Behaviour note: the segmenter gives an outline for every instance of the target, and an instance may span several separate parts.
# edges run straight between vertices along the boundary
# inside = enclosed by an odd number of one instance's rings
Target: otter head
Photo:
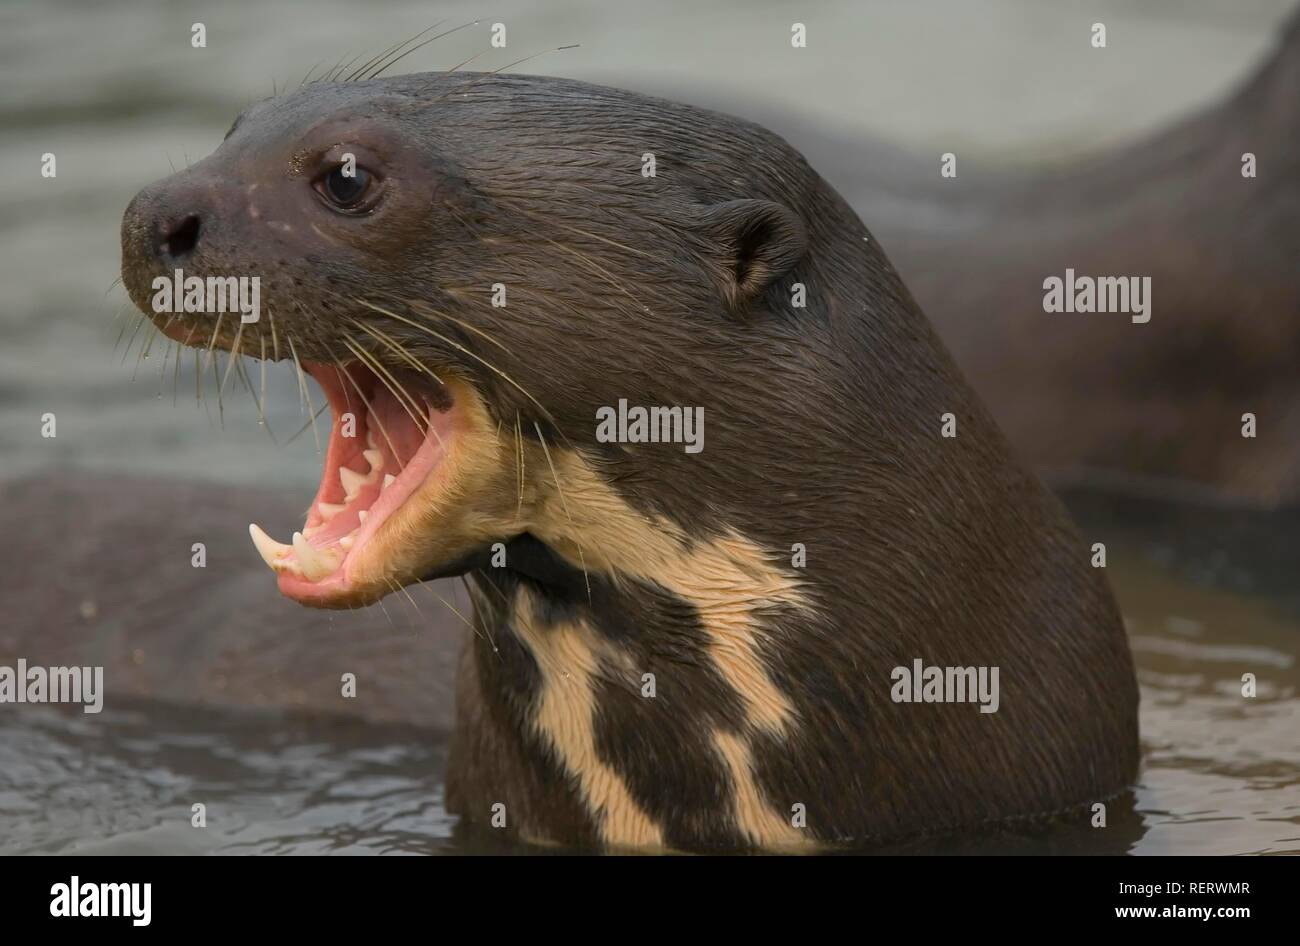
[[[282,545],[252,526],[253,539],[286,595],[310,606],[345,607],[374,601],[401,585],[485,565],[496,548],[545,549],[567,565],[617,574],[683,553],[698,537],[743,534],[778,503],[797,509],[799,470],[765,468],[765,457],[790,455],[789,434],[808,429],[807,411],[793,406],[794,392],[834,388],[808,342],[835,350],[827,332],[808,328],[789,304],[795,282],[817,294],[817,274],[798,275],[808,242],[801,213],[818,212],[812,174],[790,179],[782,170],[799,157],[768,132],[728,121],[733,137],[704,151],[697,140],[707,112],[569,81],[522,77],[430,74],[354,83],[321,83],[249,107],[210,157],[142,191],[127,209],[122,226],[123,280],[133,300],[167,336],[189,345],[296,363],[323,388],[333,418],[322,480],[301,532]],[[216,290],[256,276],[260,311],[188,312],[191,288],[212,309]]]

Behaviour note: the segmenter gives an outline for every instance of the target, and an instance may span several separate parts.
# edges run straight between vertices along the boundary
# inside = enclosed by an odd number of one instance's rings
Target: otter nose
[[[167,262],[178,262],[191,254],[197,246],[202,228],[202,222],[198,213],[188,213],[161,223],[158,229],[159,239],[157,250],[160,257]]]

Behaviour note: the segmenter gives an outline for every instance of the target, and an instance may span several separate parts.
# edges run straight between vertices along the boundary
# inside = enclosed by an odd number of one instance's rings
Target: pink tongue
[[[313,534],[309,541],[313,546],[320,547],[331,545],[339,539],[355,530],[360,525],[359,510],[368,509],[380,492],[379,483],[363,487],[356,498],[350,503],[344,511],[338,513],[317,532]]]
[[[378,482],[364,486],[343,512],[338,513],[309,539],[312,545],[319,547],[331,545],[360,526],[359,511],[369,509],[381,492],[383,474],[397,476],[424,443],[424,435],[412,420],[410,411],[414,409],[400,401],[383,385],[379,385],[369,399],[369,411],[366,419],[368,432],[384,456],[383,469]],[[359,472],[366,472],[366,462],[359,457],[354,457],[343,464]],[[421,401],[417,401],[421,409],[428,411]]]
[[[413,420],[411,414],[428,416],[428,409],[420,399],[415,399],[413,405],[409,398],[400,401],[381,383],[370,399],[371,416],[367,421],[373,421],[370,431],[375,441],[385,453],[385,472],[394,475],[414,456],[424,441],[424,436]],[[394,459],[393,450],[398,454]]]

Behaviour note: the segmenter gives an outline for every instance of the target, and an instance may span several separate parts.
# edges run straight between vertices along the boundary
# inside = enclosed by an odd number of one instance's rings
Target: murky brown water
[[[1134,853],[1173,854],[1300,853],[1300,581],[1296,581],[1300,552],[1300,515],[1197,511],[1133,501],[1114,502],[1093,497],[1073,503],[1086,531],[1104,537],[1112,549],[1108,572],[1123,610],[1141,686],[1144,764],[1135,804],[1144,829],[1131,848]],[[1253,673],[1258,683],[1256,699],[1242,698],[1242,674]]]
[[[1299,537],[1295,517],[1203,512],[1092,497],[1075,501],[1087,534],[1101,536],[1110,550],[1109,571],[1128,624],[1142,691],[1143,771],[1130,797],[1112,804],[1106,830],[1069,826],[1025,833],[966,836],[887,849],[906,852],[1212,854],[1300,853],[1300,591],[1292,579]],[[446,742],[433,732],[336,720],[191,710],[141,703],[109,706],[98,716],[31,706],[9,706],[0,717],[0,853],[449,853],[525,851],[487,837],[459,835],[441,802]],[[190,827],[191,806],[198,801],[207,806],[207,829]],[[1259,681],[1255,700],[1241,697],[1241,675],[1250,671]]]

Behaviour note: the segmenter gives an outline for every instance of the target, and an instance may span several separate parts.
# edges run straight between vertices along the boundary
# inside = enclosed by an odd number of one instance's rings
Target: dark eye
[[[340,165],[328,172],[318,183],[316,188],[329,203],[341,210],[356,211],[362,209],[366,197],[371,190],[374,179],[370,173],[361,167],[355,167],[351,176],[344,173],[344,166]]]

